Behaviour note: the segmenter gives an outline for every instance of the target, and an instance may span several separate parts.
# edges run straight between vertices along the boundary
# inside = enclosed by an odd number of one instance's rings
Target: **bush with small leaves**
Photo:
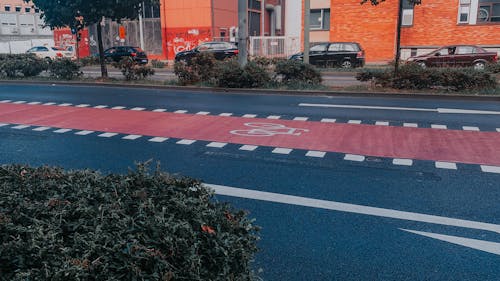
[[[187,85],[192,85],[197,83],[201,80],[197,72],[192,66],[183,61],[179,61],[181,62],[175,62],[174,65],[174,74],[177,76],[179,84],[184,86]]]
[[[292,60],[286,60],[284,61],[279,61],[276,66],[276,74],[282,76],[282,82],[286,84],[300,82],[313,85],[319,85],[322,81],[321,73],[314,67],[312,65],[303,63],[302,61]]]
[[[100,65],[99,58],[98,56],[87,56],[89,57],[80,58],[80,64],[83,66],[91,66]]]
[[[84,74],[80,70],[80,65],[74,61],[68,58],[60,58],[62,59],[57,59],[49,63],[49,69],[50,75],[59,79],[71,80]]]
[[[490,63],[486,65],[486,71],[490,72],[491,73],[500,73],[500,62],[496,62],[498,63]]]
[[[10,78],[21,77],[33,77],[39,75],[43,71],[47,70],[48,65],[46,61],[37,57],[33,54],[0,54],[0,76],[5,76]]]
[[[166,67],[167,63],[164,62],[159,60],[153,59],[151,62],[151,64],[153,68],[157,68],[161,69]]]
[[[122,73],[127,81],[136,80],[141,80],[145,79],[149,76],[155,75],[154,69],[149,66],[143,65],[139,65],[131,59],[126,57],[118,62],[114,62],[113,65],[116,68],[120,69]]]
[[[262,66],[254,62],[250,61],[242,68],[236,60],[230,59],[219,63],[216,68],[216,84],[218,87],[233,88],[261,88],[267,86],[273,80],[268,71]]]

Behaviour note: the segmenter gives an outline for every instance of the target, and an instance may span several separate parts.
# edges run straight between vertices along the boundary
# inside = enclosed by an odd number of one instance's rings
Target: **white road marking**
[[[498,255],[500,255],[500,243],[493,242],[461,237],[448,235],[438,234],[429,232],[425,232],[400,228],[400,230],[427,237],[443,241],[462,246],[482,251]]]
[[[281,116],[271,115],[266,118],[268,119],[272,119],[276,120],[281,118]]]
[[[306,121],[310,118],[306,117],[296,117],[292,120],[299,121]]]
[[[208,147],[221,148],[227,145],[227,143],[216,142],[212,142],[206,145]]]
[[[317,208],[337,211],[367,215],[381,217],[428,223],[474,229],[490,231],[500,234],[500,225],[496,224],[467,220],[417,213],[360,205],[302,197],[283,194],[246,189],[210,184],[204,185],[215,190],[216,194],[228,196],[272,202]]]
[[[484,172],[491,173],[495,173],[500,174],[500,166],[495,166],[481,165],[481,170]]]
[[[245,118],[254,118],[258,115],[252,114],[246,114],[241,117]]]
[[[111,108],[113,110],[121,110],[127,108],[123,106],[116,106]]]
[[[165,109],[157,109],[153,110],[153,112],[164,112],[167,110]]]
[[[436,163],[435,161],[435,167],[441,169],[446,169],[457,170],[457,166],[456,163],[446,162],[437,161]]]
[[[393,159],[393,163],[394,165],[407,166],[412,166],[413,164],[413,160],[409,159]]]
[[[306,156],[311,157],[321,158],[325,157],[326,153],[327,152],[315,151],[308,151],[306,154]]]
[[[12,129],[24,129],[30,127],[29,125],[20,125],[12,127]]]
[[[418,124],[416,123],[404,123],[403,126],[406,127],[418,128]]]
[[[178,111],[174,111],[174,113],[183,114],[189,112],[186,110],[176,110]]]
[[[12,101],[13,100],[4,100],[0,101],[0,103],[8,103]]]
[[[143,136],[141,135],[128,135],[126,136],[125,136],[121,139],[131,140],[135,140]]]
[[[462,126],[463,130],[470,131],[479,131],[481,130],[477,127],[469,126],[463,126],[463,128]]]
[[[63,103],[58,105],[58,106],[65,107],[73,105],[70,103]]]
[[[389,122],[383,121],[376,121],[375,125],[382,126],[389,126]]]
[[[498,111],[493,111],[473,110],[455,109],[441,108],[437,108],[437,112],[439,113],[448,114],[479,114],[496,115],[500,114],[500,112]]]
[[[38,128],[34,128],[33,131],[43,131],[51,129],[51,127],[36,127]]]
[[[165,141],[169,139],[168,138],[160,137],[155,137],[150,139],[147,141],[154,142],[160,143]]]
[[[143,111],[147,108],[137,107],[135,107],[129,110],[136,111]]]
[[[431,128],[436,129],[447,129],[447,126],[445,125],[435,124],[431,124]]]
[[[249,151],[253,151],[258,148],[258,146],[248,145],[244,145],[240,147],[239,150]]]
[[[499,132],[500,132],[500,128],[496,128],[496,131]]]
[[[88,135],[94,133],[94,131],[84,130],[74,133],[77,135],[81,135],[83,136]]]
[[[196,142],[196,140],[195,140],[184,139],[180,140],[176,142],[177,144],[186,145],[190,145]]]
[[[95,106],[94,108],[99,109],[103,109],[109,107],[105,105],[97,105],[99,106]]]
[[[13,104],[23,104],[27,102],[28,101],[15,101],[17,102],[13,102]]]
[[[210,113],[211,112],[201,111],[195,114],[198,115],[209,115]]]
[[[228,117],[234,115],[231,113],[222,113],[218,115],[221,116]]]
[[[0,123],[0,127],[3,127],[8,125],[10,124],[4,123]]]
[[[360,120],[350,120],[349,119],[348,124],[361,124],[362,121]]]
[[[59,130],[55,130],[54,133],[64,133],[72,131],[72,129],[57,129]]]
[[[117,135],[119,134],[116,133],[104,133],[97,136],[100,137],[109,138]]]
[[[26,104],[30,105],[37,105],[42,103],[40,102],[30,102]]]
[[[47,105],[48,106],[57,104],[53,102],[48,102],[41,105]]]
[[[76,107],[81,108],[88,107],[91,105],[87,104],[78,104],[80,105],[76,105]]]
[[[291,153],[292,151],[292,149],[284,148],[275,148],[272,152],[272,153],[279,154],[283,154],[287,155]]]
[[[321,118],[321,122],[330,123],[335,123],[336,121],[336,119],[323,118],[322,120]]]
[[[365,156],[360,155],[346,154],[344,158],[344,160],[360,162],[363,162],[365,160]]]

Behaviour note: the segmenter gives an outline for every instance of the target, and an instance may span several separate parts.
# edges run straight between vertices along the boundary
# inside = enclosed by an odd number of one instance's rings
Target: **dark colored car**
[[[148,59],[147,55],[142,49],[138,47],[126,46],[117,46],[106,49],[104,52],[105,60],[109,61],[119,62],[122,58],[128,57],[130,58],[135,62],[139,64],[148,64]]]
[[[311,47],[309,53],[309,62],[313,65],[327,67],[339,67],[346,68],[363,67],[365,63],[365,53],[360,44],[355,42],[331,42],[327,43],[321,43]],[[290,59],[295,60],[303,60],[303,53],[299,53],[291,56]]]
[[[175,58],[175,62],[184,61],[189,63],[193,57],[200,53],[206,53],[204,52],[212,53],[217,60],[222,60],[233,57],[238,55],[238,50],[237,46],[231,43],[225,42],[206,42],[201,44],[195,48],[191,50],[180,52],[176,54]]]
[[[407,61],[416,63],[423,67],[473,67],[476,69],[484,69],[487,63],[496,63],[498,59],[498,54],[495,52],[489,52],[480,47],[471,45],[452,45],[443,47],[428,54],[410,57]]]

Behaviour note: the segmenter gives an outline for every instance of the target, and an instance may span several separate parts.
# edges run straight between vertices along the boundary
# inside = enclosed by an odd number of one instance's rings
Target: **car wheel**
[[[484,62],[480,61],[480,62],[473,63],[475,64],[473,66],[475,70],[484,70],[486,65]]]
[[[415,63],[420,66],[422,68],[426,68],[427,67],[424,61],[419,61]]]
[[[341,67],[345,69],[349,69],[353,67],[352,63],[350,62],[352,61],[346,60],[341,63]]]

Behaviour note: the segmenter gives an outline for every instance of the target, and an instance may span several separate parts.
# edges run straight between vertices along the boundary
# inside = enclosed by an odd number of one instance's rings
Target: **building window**
[[[477,16],[477,22],[480,23],[496,23],[500,22],[500,0],[479,0]]]
[[[32,8],[26,7],[25,10],[26,13],[30,13],[31,9]]]
[[[39,13],[41,11],[37,8],[35,8],[34,11],[35,13]]]
[[[142,6],[143,7],[144,7],[142,11],[143,12],[142,14],[143,18],[160,18],[160,9],[159,5],[151,4],[145,4],[143,1]]]
[[[458,22],[461,23],[469,23],[471,0],[460,0],[459,9]]]
[[[21,6],[16,6],[15,9],[16,12],[21,12]]]
[[[313,30],[329,30],[330,28],[330,9],[312,9],[310,12],[310,29]]]
[[[248,8],[252,10],[261,10],[261,1],[259,0],[249,0],[248,3]]]
[[[407,0],[402,0],[403,2],[402,17],[402,21],[401,25],[404,26],[411,26],[413,25],[414,9],[414,4]]]
[[[6,12],[10,12],[11,11],[11,7],[6,5],[7,6],[4,6],[5,13]]]

